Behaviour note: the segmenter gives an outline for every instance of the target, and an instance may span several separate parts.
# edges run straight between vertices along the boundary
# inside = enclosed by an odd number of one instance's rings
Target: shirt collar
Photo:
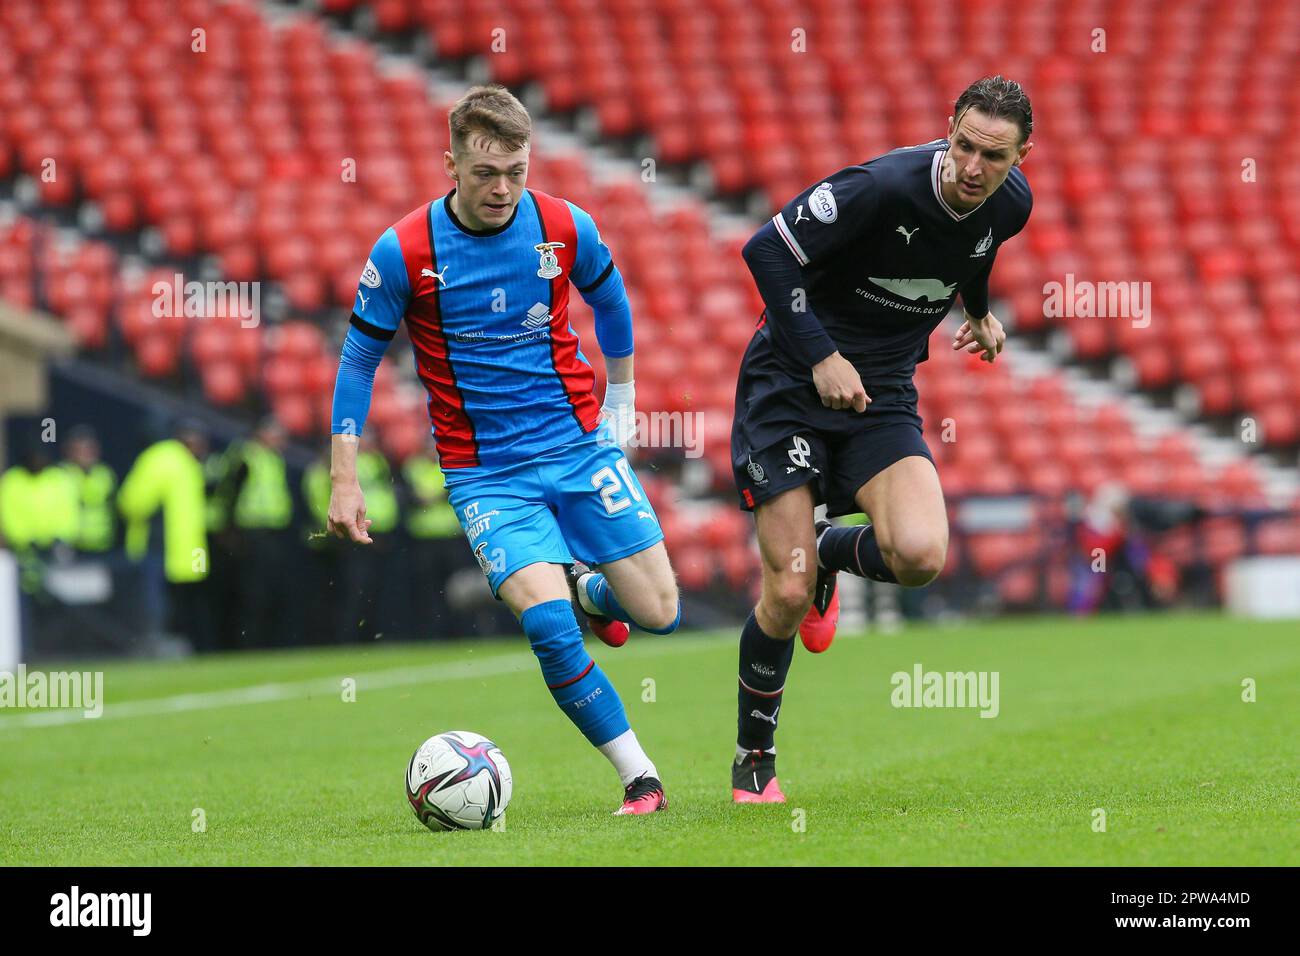
[[[524,201],[523,194],[513,208],[511,216],[506,222],[498,226],[483,230],[475,230],[463,223],[456,215],[452,208],[451,200],[456,191],[454,187],[444,198],[443,207],[449,219],[461,232],[473,237],[488,237],[497,235],[503,232],[511,226],[515,220],[520,206]]]
[[[932,162],[931,178],[933,192],[936,199],[945,212],[956,221],[962,221],[980,208],[988,200],[987,196],[979,205],[964,213],[959,213],[952,208],[943,197],[941,187],[941,180],[943,160],[949,150],[945,149],[935,153]]]

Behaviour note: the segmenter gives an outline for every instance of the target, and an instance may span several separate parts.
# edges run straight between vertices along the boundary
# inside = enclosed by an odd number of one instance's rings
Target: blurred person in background
[[[289,438],[281,425],[273,418],[265,418],[249,439],[233,443],[222,458],[212,504],[222,523],[226,555],[231,562],[230,573],[236,610],[234,644],[238,647],[283,646],[301,641],[301,602],[290,585],[294,551],[293,531],[294,503],[283,453]]]
[[[378,548],[342,548],[313,534],[310,540],[320,557],[318,566],[331,579],[339,610],[323,633],[335,644],[377,638],[386,628],[377,617],[377,598],[393,577],[390,567],[393,547],[391,540],[382,541]],[[357,481],[366,496],[367,513],[375,530],[387,534],[398,528],[400,511],[391,468],[387,458],[368,442],[362,442],[356,461]],[[330,463],[328,455],[322,455],[306,471],[303,478],[303,495],[314,522],[314,533],[327,528],[331,490]],[[388,607],[401,603],[388,601]]]
[[[1134,516],[1128,490],[1118,483],[1106,483],[1098,488],[1084,508],[1076,532],[1076,553],[1072,565],[1072,584],[1069,609],[1076,614],[1086,614],[1101,610],[1119,610],[1158,607],[1151,571],[1160,569]]]
[[[30,595],[41,591],[44,565],[57,545],[71,545],[78,537],[78,508],[76,487],[66,471],[53,463],[44,443],[34,438],[28,445],[20,463],[8,468],[0,478],[0,534],[6,547],[13,551],[20,565],[23,590]]]
[[[329,458],[327,453],[321,452],[304,471],[301,481],[301,493],[307,519],[302,537],[308,549],[307,569],[311,580],[311,593],[320,595],[320,599],[308,602],[304,610],[304,629],[306,642],[312,644],[337,642],[340,629],[339,600],[339,580],[342,557],[338,539],[326,532],[330,493]]]
[[[216,645],[222,649],[233,649],[241,646],[240,629],[242,625],[238,588],[238,533],[231,521],[231,502],[228,495],[221,494],[221,486],[229,471],[229,462],[226,450],[211,451],[204,460],[206,504],[206,520],[211,558],[207,586]]]
[[[341,573],[342,607],[340,640],[347,641],[376,638],[385,631],[385,625],[377,618],[379,594],[388,583],[393,544],[391,534],[399,525],[399,507],[390,465],[387,458],[368,441],[362,439],[356,460],[356,477],[366,501],[366,512],[372,523],[371,529],[384,536],[369,548],[350,548],[343,551]],[[395,602],[384,602],[391,607]]]
[[[86,555],[102,555],[112,550],[116,542],[116,522],[114,498],[117,487],[117,476],[111,467],[102,460],[100,442],[92,427],[80,425],[71,430],[62,466],[73,487],[77,503],[77,529],[71,543],[76,550]]]
[[[444,475],[437,461],[425,450],[417,450],[406,457],[400,470],[405,529],[410,540],[408,568],[414,632],[418,636],[448,637],[458,630],[447,602],[447,581],[455,571],[468,566],[460,522],[448,499]]]
[[[163,528],[163,575],[167,584],[168,629],[189,639],[196,650],[207,651],[216,648],[216,635],[207,585],[210,563],[208,546],[205,471],[201,463],[208,450],[208,439],[200,424],[188,421],[179,424],[173,437],[156,442],[140,453],[123,481],[118,496],[118,508],[126,524],[125,539],[127,556],[138,563],[148,554],[151,519],[160,514]]]

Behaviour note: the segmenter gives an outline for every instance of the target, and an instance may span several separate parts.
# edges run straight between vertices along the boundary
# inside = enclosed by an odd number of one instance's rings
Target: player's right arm
[[[822,403],[830,408],[864,410],[869,401],[857,370],[841,354],[809,305],[803,267],[827,258],[866,229],[875,215],[878,191],[872,181],[872,174],[863,166],[846,168],[801,192],[756,233],[744,247],[743,254],[766,305],[769,321],[780,338],[780,346],[802,365],[809,368]]]
[[[360,279],[349,329],[342,348],[332,407],[331,468],[331,494],[327,521],[328,529],[339,537],[366,544],[372,541],[368,531],[371,521],[366,518],[364,497],[357,479],[356,464],[358,445],[369,409],[375,373],[405,311],[411,293],[404,260],[395,231],[391,227],[377,241]]]

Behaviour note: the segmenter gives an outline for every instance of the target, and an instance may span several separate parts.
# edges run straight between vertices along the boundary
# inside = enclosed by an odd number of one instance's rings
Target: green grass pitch
[[[728,772],[735,732],[736,634],[635,635],[622,650],[589,645],[622,695],[634,727],[662,773],[671,806],[650,818],[613,818],[620,792],[612,771],[553,705],[522,638],[474,643],[257,653],[187,661],[106,664],[104,717],[53,723],[66,713],[0,710],[0,865],[286,865],[740,864],[1243,865],[1300,863],[1297,743],[1300,739],[1300,629],[1295,622],[1244,622],[1214,615],[1081,620],[1033,618],[844,636],[823,656],[798,650],[781,712],[780,769],[786,806],[732,806]],[[403,769],[422,739],[455,728],[492,736],[511,762],[515,788],[504,831],[434,834],[419,825],[403,797]],[[928,671],[998,671],[1001,712],[987,720],[971,709],[894,709],[890,677],[919,663]],[[343,701],[342,679],[356,679],[356,701]],[[1242,701],[1245,678],[1255,681],[1256,702]],[[194,833],[200,807],[207,827]]]

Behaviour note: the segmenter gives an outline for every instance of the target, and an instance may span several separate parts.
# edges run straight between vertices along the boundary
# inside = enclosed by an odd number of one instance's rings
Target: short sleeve
[[[584,296],[594,293],[613,271],[613,263],[611,251],[604,243],[591,216],[579,207],[568,203],[573,216],[577,235],[577,248],[571,276],[572,282]]]
[[[801,265],[818,262],[861,235],[871,227],[879,206],[880,192],[876,176],[864,166],[851,166],[810,187],[791,200],[772,220],[781,238]]]
[[[410,288],[404,259],[397,235],[392,227],[383,233],[374,246],[359,280],[353,311],[355,319],[353,323],[359,330],[373,338],[391,339],[405,313],[410,297]]]

